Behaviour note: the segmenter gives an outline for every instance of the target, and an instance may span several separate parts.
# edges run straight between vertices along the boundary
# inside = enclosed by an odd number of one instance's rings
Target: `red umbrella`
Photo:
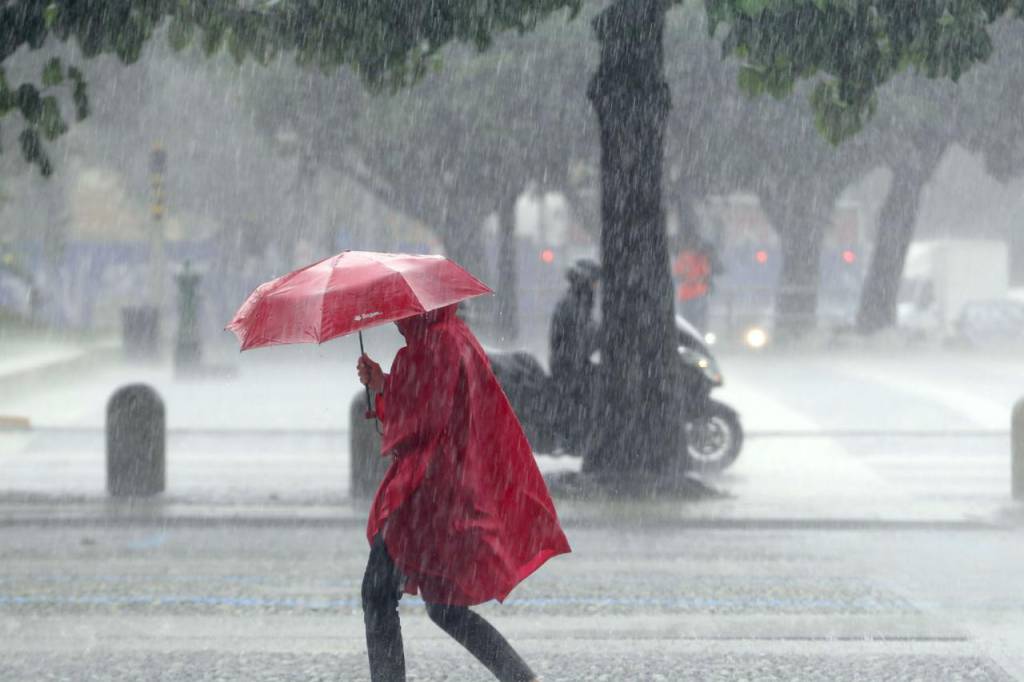
[[[361,330],[447,306],[466,299],[493,292],[489,288],[455,263],[442,256],[398,254],[356,251],[345,251],[260,285],[246,300],[226,328],[235,333],[241,343],[241,351],[262,346],[296,343],[322,343],[330,339],[360,331],[360,350],[363,351]],[[368,416],[371,409],[367,387]]]
[[[398,254],[356,251],[345,251],[260,285],[248,298],[226,328],[236,334],[243,350],[263,346],[294,343],[322,343],[330,339],[381,324],[427,312],[493,291],[458,265],[443,256]]]

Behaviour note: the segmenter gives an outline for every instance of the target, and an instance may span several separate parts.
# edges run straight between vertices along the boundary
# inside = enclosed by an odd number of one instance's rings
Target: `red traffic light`
[[[550,249],[544,249],[540,255],[540,259],[544,262],[549,264],[554,262],[555,256],[554,252]]]
[[[763,250],[758,250],[755,254],[755,260],[760,264],[766,264],[768,260],[768,253]]]
[[[856,255],[854,251],[847,249],[842,252],[842,258],[845,263],[849,264],[853,264],[856,260]]]

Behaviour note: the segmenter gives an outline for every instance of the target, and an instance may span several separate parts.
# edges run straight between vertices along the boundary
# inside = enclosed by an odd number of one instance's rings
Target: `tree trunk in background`
[[[338,226],[331,221],[325,219],[322,213],[310,214],[310,207],[316,205],[316,189],[318,174],[318,161],[312,152],[303,148],[299,153],[298,166],[296,177],[296,196],[300,202],[299,215],[303,216],[306,228],[313,231],[309,238],[314,248],[315,253],[328,255],[333,254],[337,251],[337,232]]]
[[[515,196],[508,196],[499,205],[499,241],[497,259],[497,299],[495,328],[500,342],[511,342],[517,339],[519,332],[517,289],[518,285],[517,266],[518,262],[517,245],[515,234]]]
[[[681,193],[677,202],[679,214],[679,224],[678,247],[681,248],[696,246],[699,242],[700,233],[698,216],[695,207],[695,197],[687,193]]]
[[[483,221],[479,213],[463,211],[448,215],[448,224],[444,225],[441,236],[447,256],[476,277],[485,282],[490,280],[489,274],[486,267],[484,255],[484,247],[481,228]]]
[[[674,338],[672,290],[662,197],[663,138],[670,97],[664,77],[663,38],[666,4],[661,0],[618,0],[595,18],[594,27],[601,49],[599,67],[587,90],[599,120],[601,148],[601,194],[603,278],[602,304],[604,335],[595,432],[584,453],[583,469],[622,490],[636,490],[635,483],[644,484],[666,474],[671,463],[680,461],[685,445],[683,403]]]
[[[824,227],[818,215],[799,216],[780,236],[783,262],[778,284],[775,303],[776,325],[775,332],[777,340],[783,342],[800,338],[814,329],[817,324],[817,308],[820,278],[820,264]]]
[[[857,331],[865,335],[895,325],[899,288],[907,254],[914,232],[920,193],[931,173],[931,168],[921,168],[914,166],[899,166],[893,169],[893,177],[888,194],[879,214],[878,230],[871,262],[862,289],[856,321]]]
[[[68,205],[67,174],[58,179],[50,177],[48,189],[50,193],[45,212],[46,218],[43,235],[43,279],[34,278],[30,295],[30,313],[34,322],[64,323],[62,311],[66,277],[64,260],[71,222],[70,209]]]
[[[829,223],[836,193],[823,189],[798,192],[793,187],[786,191],[764,197],[763,205],[780,240],[782,264],[776,288],[774,333],[776,342],[786,343],[800,338],[815,328],[817,320],[817,308],[820,279],[820,259],[825,228]],[[808,188],[808,184],[800,183],[801,188]]]

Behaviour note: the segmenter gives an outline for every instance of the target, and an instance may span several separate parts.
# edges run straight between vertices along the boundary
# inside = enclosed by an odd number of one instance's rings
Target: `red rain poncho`
[[[369,517],[367,536],[370,543],[382,531],[391,558],[406,578],[405,591],[410,594],[420,593],[425,602],[468,606],[506,597],[517,584],[553,556],[570,551],[547,489],[520,424],[497,381],[482,348],[452,306],[396,323],[408,342],[396,356],[376,408],[384,427],[382,454],[396,454],[376,494]]]

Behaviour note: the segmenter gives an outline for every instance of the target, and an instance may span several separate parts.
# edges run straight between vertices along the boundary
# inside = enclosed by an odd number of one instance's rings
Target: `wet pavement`
[[[767,530],[648,527],[612,522],[599,527],[567,527],[574,554],[554,559],[515,590],[506,603],[477,607],[517,646],[545,680],[1024,680],[1024,638],[1024,550],[1017,531],[1003,529],[937,530],[880,527],[864,530],[814,527]],[[311,526],[267,523],[261,525],[192,527],[8,525],[0,530],[0,679],[137,680],[367,680],[358,589],[368,550],[360,528],[353,525]],[[486,680],[486,672],[428,621],[417,598],[406,597],[401,604],[411,680]]]
[[[549,562],[501,604],[478,609],[505,633],[545,680],[1024,680],[1024,508],[1009,499],[1007,414],[1024,376],[1022,361],[958,356],[874,358],[831,356],[726,357],[727,385],[720,396],[740,408],[749,438],[736,466],[708,482],[723,496],[639,501],[557,498],[575,553]],[[352,375],[353,350],[341,345],[283,350],[275,356],[244,356],[236,376],[182,379],[165,367],[97,364],[0,394],[0,413],[30,416],[32,429],[0,431],[0,680],[367,680],[358,589],[366,559],[365,504],[348,498],[348,407],[358,390]],[[105,496],[104,401],[117,386],[141,380],[158,387],[168,406],[168,489],[152,500],[116,501]],[[406,597],[402,609],[411,680],[488,680],[484,669],[428,621],[418,600]],[[538,462],[549,473],[578,470],[577,458],[540,456]]]
[[[653,648],[631,647],[629,651],[590,651],[590,647],[529,644],[521,647],[521,654],[536,661],[534,671],[546,682],[558,682],[639,680],[672,682],[687,680],[734,682],[756,681],[859,682],[939,680],[946,682],[1007,682],[1013,679],[992,662],[979,657],[936,654],[877,654],[872,656],[815,654],[710,653],[660,645]],[[84,656],[59,656],[43,659],[21,656],[0,663],[0,674],[4,679],[63,680],[106,680],[117,682],[139,679],[190,682],[219,682],[227,680],[317,682],[362,682],[370,680],[363,657],[358,654],[256,652],[239,654],[203,651],[183,653],[88,654]],[[489,678],[479,665],[454,652],[446,652],[409,662],[408,681],[478,682]],[[410,646],[410,657],[419,652]]]

